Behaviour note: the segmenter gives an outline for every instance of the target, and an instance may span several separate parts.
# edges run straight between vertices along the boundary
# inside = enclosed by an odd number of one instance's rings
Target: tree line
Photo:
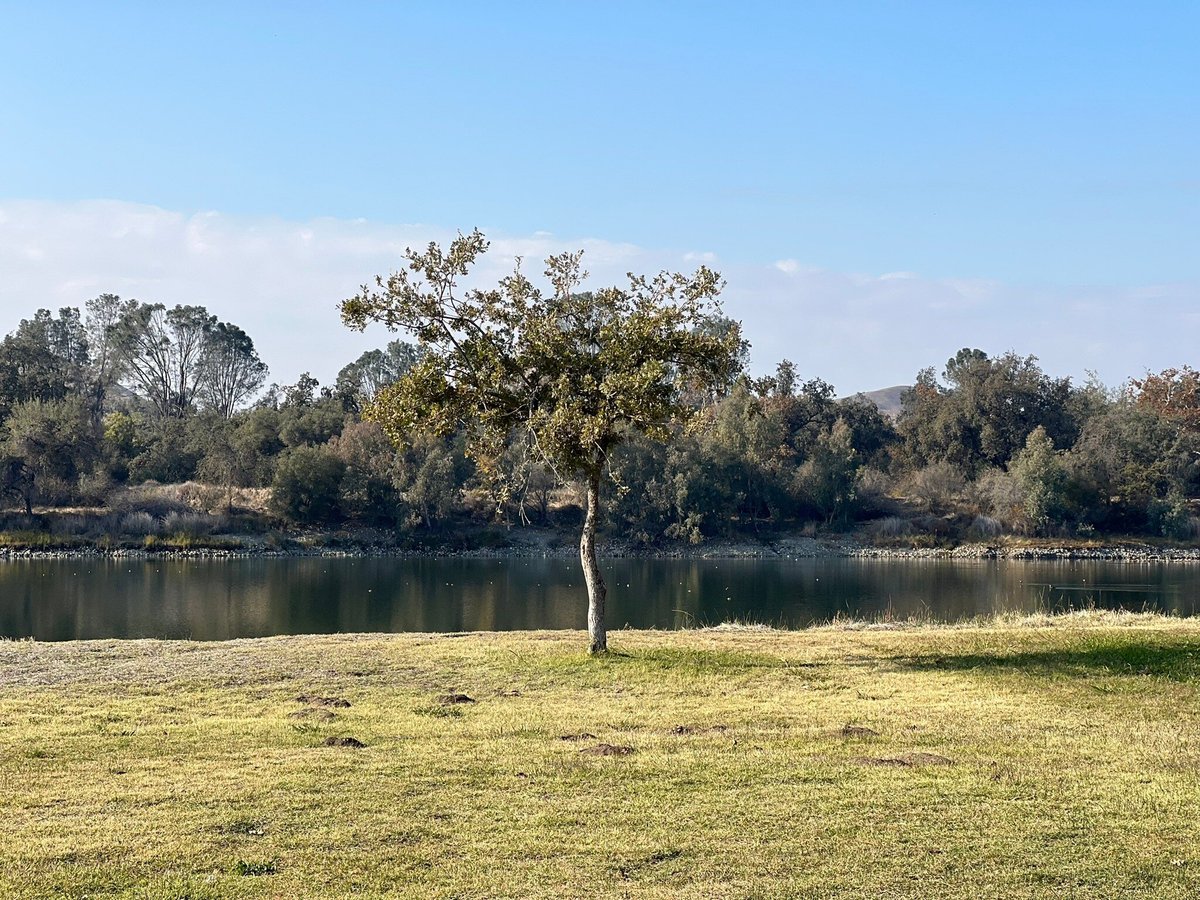
[[[768,378],[737,374],[686,397],[695,414],[651,439],[632,433],[606,456],[604,526],[648,545],[672,539],[693,542],[740,533],[873,522],[879,532],[902,537],[954,527],[982,538],[1007,531],[1043,535],[1139,533],[1189,540],[1197,531],[1191,501],[1200,486],[1200,374],[1186,366],[1132,379],[1118,388],[1046,375],[1036,357],[963,349],[941,368],[920,371],[891,419],[864,397],[838,399],[834,387],[818,378],[802,381],[794,364],[784,360]],[[484,468],[466,453],[466,434],[411,431],[394,444],[381,425],[363,418],[365,405],[421,362],[421,351],[399,340],[347,363],[330,386],[304,375],[294,385],[267,384],[268,371],[248,334],[197,306],[165,306],[102,294],[79,309],[39,310],[0,342],[0,488],[14,507],[101,505],[123,485],[196,481],[227,487],[270,487],[274,514],[296,525],[358,525],[414,531],[452,529],[467,521],[576,526],[582,517],[583,486],[564,482],[527,439],[509,441]]]

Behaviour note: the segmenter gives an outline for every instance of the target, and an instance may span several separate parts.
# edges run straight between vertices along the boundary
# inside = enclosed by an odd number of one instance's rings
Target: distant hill
[[[912,385],[898,385],[868,392],[861,392],[853,396],[862,397],[873,402],[882,414],[889,418],[897,418],[901,409],[901,394],[910,389]]]

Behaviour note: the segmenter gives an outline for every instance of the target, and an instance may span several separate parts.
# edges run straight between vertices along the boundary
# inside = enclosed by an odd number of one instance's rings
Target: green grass
[[[1200,621],[1092,614],[954,628],[841,625],[794,633],[755,629],[614,633],[609,656],[588,659],[581,635],[571,633],[294,637],[222,642],[0,642],[0,897],[436,897],[1192,897],[1200,893],[1200,696]],[[602,743],[635,752],[608,756],[582,752]],[[326,746],[326,739],[347,736],[366,746]],[[477,702],[447,703],[458,692]]]

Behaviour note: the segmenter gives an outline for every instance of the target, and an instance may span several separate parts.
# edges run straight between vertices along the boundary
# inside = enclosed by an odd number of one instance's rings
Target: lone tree
[[[628,285],[583,293],[582,251],[548,257],[545,272],[551,289],[545,294],[522,274],[520,264],[494,288],[459,291],[458,284],[489,246],[479,230],[455,238],[446,250],[431,242],[424,252],[406,251],[407,268],[363,286],[359,294],[341,303],[343,322],[359,331],[372,321],[407,330],[417,338],[421,359],[394,383],[383,388],[364,412],[399,444],[421,429],[442,433],[464,428],[470,453],[486,475],[498,476],[497,462],[508,441],[525,436],[561,478],[580,478],[587,484],[587,505],[579,550],[588,594],[588,623],[591,653],[606,652],[605,583],[594,551],[602,478],[611,451],[635,431],[664,440],[670,420],[691,413],[684,395],[710,394],[727,386],[738,372],[743,345],[738,324],[720,317],[720,276],[703,266],[690,276],[664,272],[652,277],[629,275]]]

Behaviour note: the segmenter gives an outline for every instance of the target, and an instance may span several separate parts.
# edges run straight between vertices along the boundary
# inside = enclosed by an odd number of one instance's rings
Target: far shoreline
[[[822,537],[780,535],[767,538],[717,539],[698,544],[641,545],[609,539],[598,546],[600,559],[722,560],[792,560],[815,559],[939,560],[1084,561],[1144,563],[1200,563],[1200,547],[1157,544],[1135,539],[1096,541],[1006,538],[988,542],[968,542],[935,546],[881,545],[849,535]],[[453,546],[449,543],[392,545],[325,534],[265,540],[259,536],[233,536],[181,546],[164,541],[145,546],[129,543],[113,546],[101,541],[63,543],[56,546],[51,540],[0,547],[0,562],[102,559],[137,560],[223,560],[325,558],[389,559],[577,559],[578,549],[561,532],[519,532],[504,546]]]

